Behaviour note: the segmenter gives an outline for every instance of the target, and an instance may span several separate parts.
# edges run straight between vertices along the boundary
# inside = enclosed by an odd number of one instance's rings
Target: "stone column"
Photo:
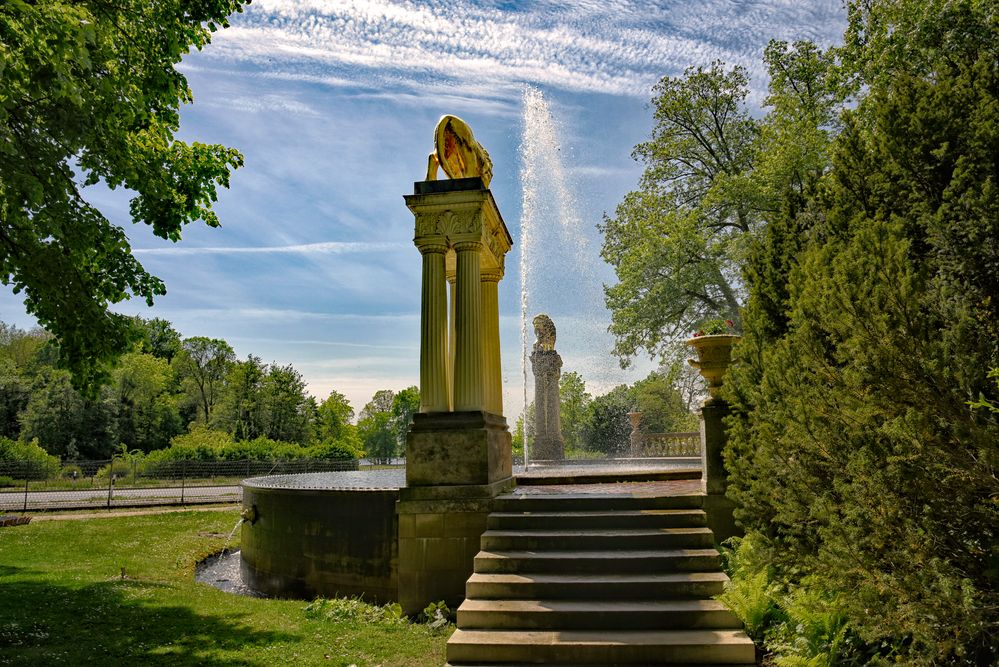
[[[482,243],[474,241],[462,241],[453,245],[457,255],[455,337],[456,341],[454,380],[454,411],[484,410],[483,395],[482,314],[480,258]]]
[[[423,260],[422,279],[420,384],[421,412],[449,412],[447,373],[447,330],[445,264],[446,245],[441,243],[420,245]]]
[[[456,311],[455,300],[455,290],[456,276],[449,272],[447,276],[448,288],[448,337],[446,371],[448,410],[454,410],[454,379],[455,357],[455,315]]]
[[[726,402],[718,398],[708,398],[701,407],[702,491],[706,494],[702,505],[708,519],[708,527],[712,529],[716,541],[720,543],[730,537],[744,534],[734,521],[734,502],[726,496],[727,480],[722,454],[727,440],[727,435],[724,420],[730,413],[730,408]]]
[[[485,410],[498,415],[503,415],[502,378],[500,344],[498,293],[498,284],[503,274],[501,269],[482,270],[481,282],[482,294],[483,339],[484,341],[483,359],[485,390]]]

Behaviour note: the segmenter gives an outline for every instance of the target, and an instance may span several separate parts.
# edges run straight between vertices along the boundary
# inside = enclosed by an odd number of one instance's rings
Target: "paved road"
[[[129,488],[112,490],[110,507],[233,502],[241,501],[242,487],[230,486]],[[88,488],[56,491],[28,491],[27,496],[27,509],[76,509],[109,507],[108,489]],[[0,492],[0,511],[23,511],[25,507],[25,492],[21,490]]]

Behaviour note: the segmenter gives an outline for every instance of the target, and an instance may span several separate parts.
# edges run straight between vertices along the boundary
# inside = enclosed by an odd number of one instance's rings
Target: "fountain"
[[[543,312],[559,323],[560,347],[564,356],[563,372],[573,371],[581,373],[591,393],[602,394],[618,385],[632,383],[652,370],[651,362],[636,358],[634,370],[624,372],[610,356],[613,340],[606,328],[610,318],[604,302],[603,282],[612,280],[613,276],[589,237],[590,233],[579,210],[579,189],[570,171],[571,150],[561,142],[568,134],[555,117],[550,104],[540,90],[528,86],[524,88],[521,152],[522,211],[519,249],[521,353],[523,436],[525,447],[524,469],[551,462],[529,448],[526,416],[531,393],[531,326],[533,316]],[[628,442],[622,442],[622,450],[628,449]],[[566,461],[567,466],[579,462]]]
[[[415,219],[414,242],[422,258],[420,378],[421,406],[408,433],[406,469],[267,476],[244,480],[240,570],[243,583],[268,595],[280,597],[359,595],[372,602],[398,601],[408,615],[418,613],[427,603],[442,600],[454,608],[462,598],[496,496],[513,488],[511,438],[503,412],[498,300],[498,289],[512,241],[488,186],[493,164],[464,121],[445,115],[437,126],[426,178],[404,199]],[[551,230],[541,220],[558,219],[564,235],[558,250],[569,248],[576,271],[556,271],[543,277],[549,294],[568,294],[585,282],[593,307],[603,309],[599,279],[585,268],[586,243],[575,211],[550,112],[539,92],[525,92],[524,199],[521,270],[526,406],[526,316],[530,287],[537,283],[529,251]],[[557,371],[553,324],[550,339],[540,340],[536,356]],[[569,328],[569,348],[594,356],[592,341],[576,344],[583,327],[578,318]],[[558,387],[558,373],[543,372],[542,391]],[[524,484],[555,483],[536,475]],[[557,433],[557,391],[552,422]],[[436,180],[441,167],[450,179]],[[605,339],[597,347],[606,355]],[[557,213],[545,208],[555,201]]]

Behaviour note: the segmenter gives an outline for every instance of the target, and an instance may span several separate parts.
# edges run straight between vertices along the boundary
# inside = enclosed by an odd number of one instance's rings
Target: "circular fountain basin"
[[[366,600],[379,603],[396,601],[398,597],[398,524],[396,509],[400,489],[405,485],[405,469],[329,472],[270,476],[247,479],[242,482],[244,515],[249,517],[241,527],[241,578],[246,585],[269,596],[309,599],[319,596],[363,596]]]

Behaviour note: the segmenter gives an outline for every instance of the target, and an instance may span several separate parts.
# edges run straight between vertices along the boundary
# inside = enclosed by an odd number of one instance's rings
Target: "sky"
[[[656,365],[642,357],[626,372],[611,355],[610,315],[602,306],[602,284],[614,282],[614,272],[599,259],[599,223],[637,183],[642,167],[631,159],[632,148],[651,133],[651,89],[659,79],[719,60],[747,68],[751,79],[750,105],[760,106],[767,86],[761,55],[768,41],[808,39],[826,45],[838,41],[846,24],[841,0],[504,1],[255,0],[201,51],[188,55],[180,66],[194,92],[194,103],[182,108],[179,139],[236,146],[246,159],[214,207],[223,222],[220,230],[192,223],[177,244],[155,237],[147,227],[130,223],[127,192],[90,187],[84,195],[113,222],[125,228],[134,251],[147,270],[165,281],[168,292],[149,309],[138,299],[115,305],[117,312],[168,319],[183,336],[224,337],[242,359],[253,353],[266,363],[293,364],[320,401],[335,388],[359,411],[376,390],[419,385],[420,254],[412,244],[414,221],[402,198],[423,178],[437,120],[445,113],[463,117],[492,158],[494,177],[490,187],[514,241],[500,289],[505,415],[513,420],[522,407],[521,270],[526,266],[528,316],[547,311],[557,324],[564,371],[579,371],[594,395],[645,376]],[[0,320],[26,328],[35,324],[18,297],[0,285]],[[523,222],[534,226],[525,253]]]

